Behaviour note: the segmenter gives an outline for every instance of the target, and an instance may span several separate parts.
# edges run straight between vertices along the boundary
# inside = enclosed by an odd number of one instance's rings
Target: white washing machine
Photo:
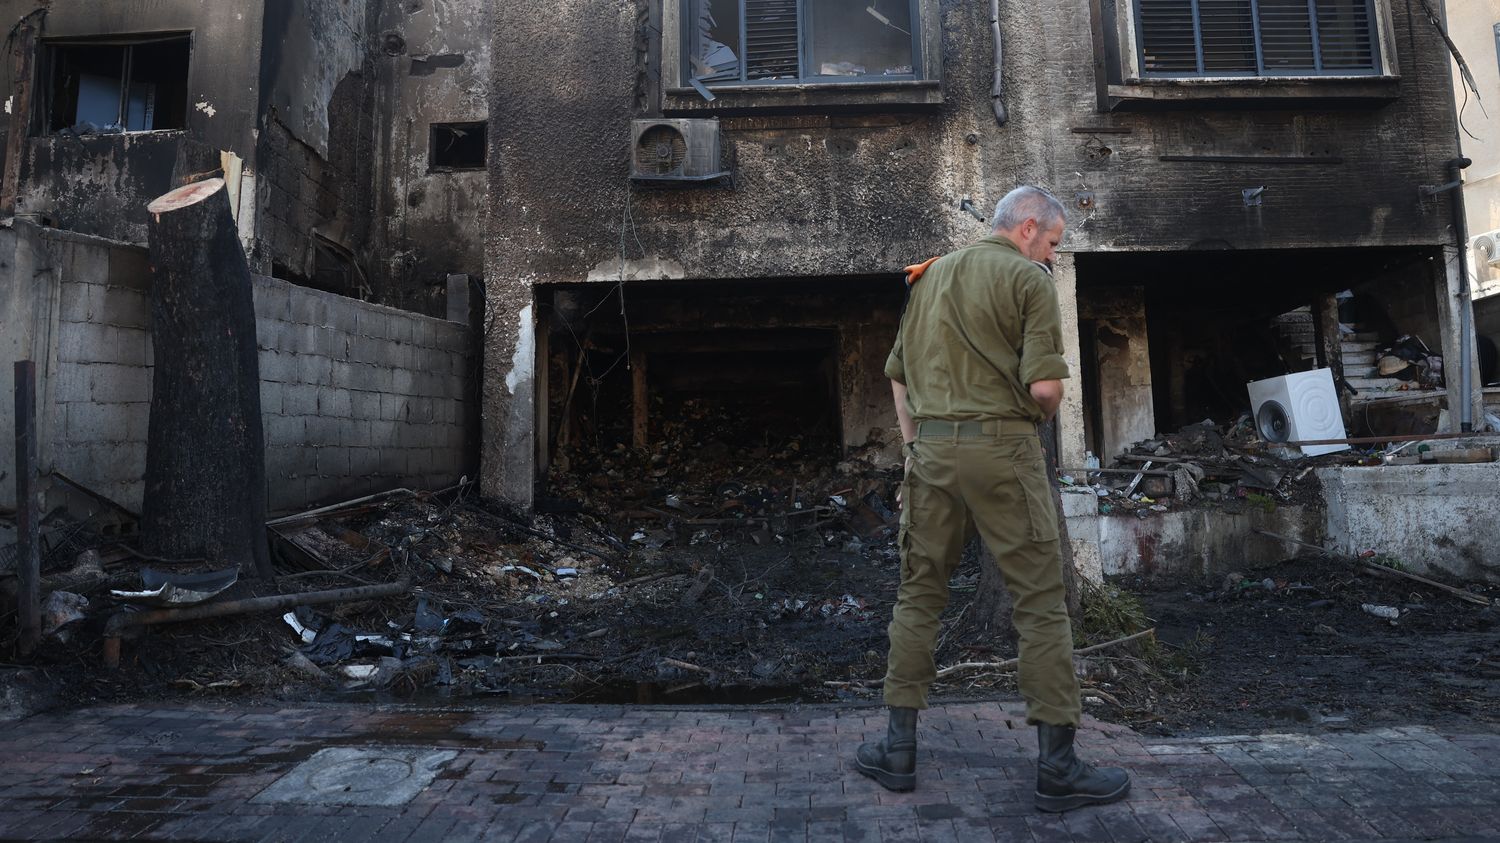
[[[1262,440],[1275,443],[1347,438],[1331,370],[1324,368],[1252,382],[1247,385],[1255,425]],[[1314,456],[1348,450],[1348,444],[1300,446],[1304,455]]]

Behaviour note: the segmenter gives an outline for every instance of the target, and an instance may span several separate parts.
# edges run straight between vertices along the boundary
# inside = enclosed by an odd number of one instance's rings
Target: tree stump
[[[146,553],[173,558],[203,557],[217,564],[237,565],[243,574],[272,577],[265,527],[267,509],[257,341],[251,277],[222,179],[209,179],[174,190],[148,205],[152,281],[149,295],[153,324],[154,365],[142,529]]]

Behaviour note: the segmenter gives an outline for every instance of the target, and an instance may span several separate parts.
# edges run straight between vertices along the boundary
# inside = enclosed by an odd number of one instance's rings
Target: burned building
[[[4,80],[9,102],[0,120],[8,139],[3,151],[5,216],[130,244],[144,244],[146,203],[186,178],[221,174],[229,181],[244,245],[254,271],[315,288],[437,316],[446,315],[448,277],[482,275],[480,226],[486,182],[484,160],[488,48],[479,0],[422,3],[314,0],[227,4],[198,0],[107,3],[29,0],[0,4],[0,14],[11,23]]]
[[[498,3],[492,55],[484,478],[487,490],[525,505],[579,409],[569,398],[580,370],[619,382],[595,411],[615,441],[650,441],[654,408],[695,389],[765,396],[755,407],[784,407],[790,387],[806,424],[827,423],[829,448],[895,442],[890,394],[880,370],[902,308],[900,268],[984,236],[992,204],[1018,182],[1043,184],[1070,206],[1070,226],[1056,270],[1073,379],[1061,414],[1063,467],[1207,417],[1228,422],[1247,409],[1246,381],[1326,365],[1345,385],[1344,413],[1357,431],[1359,401],[1409,396],[1361,355],[1404,334],[1416,335],[1451,360],[1447,385],[1422,396],[1449,409],[1452,426],[1473,422],[1473,397],[1460,386],[1461,291],[1447,165],[1457,155],[1447,51],[1441,34],[1415,1],[1196,4],[1171,0],[1077,0],[1018,5],[947,2],[652,0],[622,3]],[[1340,343],[1339,301],[1354,337]],[[1306,337],[1276,329],[1300,318]]]

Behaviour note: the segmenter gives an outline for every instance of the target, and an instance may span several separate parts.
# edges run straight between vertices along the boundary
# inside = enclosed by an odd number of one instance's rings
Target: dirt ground
[[[725,453],[710,443],[644,455],[626,450],[574,464],[543,502],[552,512],[524,521],[462,489],[357,506],[280,529],[277,584],[240,582],[225,598],[409,580],[409,595],[318,607],[298,614],[305,638],[277,613],[154,627],[126,642],[120,671],[100,667],[101,624],[112,607],[107,592],[91,594],[90,618],[73,626],[67,643],[50,642],[36,663],[66,704],[182,697],[255,701],[325,699],[669,703],[877,702],[886,649],[885,631],[900,573],[894,544],[896,469],[867,454],[840,462],[805,456],[797,440]],[[1077,644],[1087,646],[1155,626],[1156,637],[1080,658],[1086,711],[1155,734],[1353,729],[1398,722],[1500,729],[1500,635],[1495,609],[1474,605],[1421,585],[1357,573],[1353,563],[1304,558],[1270,568],[1192,581],[1126,579],[1086,591]],[[1002,661],[1015,653],[1009,641],[976,640],[969,634],[979,562],[970,557],[955,575],[937,663]],[[937,684],[936,699],[1016,698],[1012,672],[979,667]],[[1400,610],[1395,623],[1364,612],[1367,602]],[[1470,588],[1499,599],[1500,588]]]

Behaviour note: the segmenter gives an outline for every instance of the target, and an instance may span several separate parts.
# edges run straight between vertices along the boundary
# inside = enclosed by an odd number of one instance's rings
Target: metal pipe
[[[118,669],[120,656],[120,638],[124,630],[128,628],[168,623],[215,618],[262,611],[277,611],[300,606],[397,596],[410,590],[410,581],[405,579],[394,583],[322,591],[244,599],[177,609],[160,609],[134,613],[122,612],[112,615],[105,628],[104,657],[107,668]]]
[[[1000,24],[1000,5],[999,0],[991,0],[991,23],[994,51],[994,61],[993,82],[991,94],[995,116],[998,125],[1003,126],[1007,121],[1008,117],[1006,108],[1003,101],[1003,39]]]
[[[1470,158],[1457,156],[1447,162],[1449,180],[1458,184],[1449,192],[1453,209],[1460,287],[1460,376],[1462,399],[1460,411],[1460,431],[1470,433],[1473,429],[1473,414],[1472,321],[1472,303],[1468,272],[1468,254],[1466,213],[1463,194],[1461,171],[1473,164]]]
[[[38,521],[37,466],[38,455],[36,397],[36,366],[34,361],[22,360],[14,363],[15,488],[17,513],[16,568],[18,579],[17,614],[18,628],[17,651],[27,656],[39,646],[41,633],[40,590],[40,538]]]

